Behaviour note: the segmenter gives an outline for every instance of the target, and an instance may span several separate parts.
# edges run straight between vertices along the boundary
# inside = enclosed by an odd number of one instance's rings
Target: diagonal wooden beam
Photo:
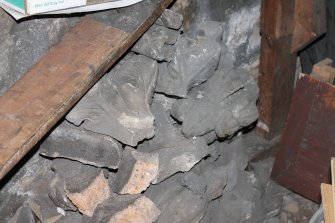
[[[0,180],[4,177],[34,146],[94,84],[127,50],[155,21],[173,0],[145,0],[134,7],[142,11],[134,14],[130,8],[129,20],[120,24],[117,18],[112,22],[114,27],[89,19],[84,19],[80,22],[64,36],[60,43],[54,47],[18,81],[0,99]]]

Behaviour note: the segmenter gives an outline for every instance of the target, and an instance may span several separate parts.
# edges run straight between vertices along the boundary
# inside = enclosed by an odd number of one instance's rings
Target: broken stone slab
[[[127,145],[136,146],[138,142],[154,136],[154,118],[150,111],[149,105],[151,101],[157,78],[158,69],[157,68],[157,62],[145,56],[133,55],[129,55],[114,68],[109,74],[105,76],[84,96],[70,113],[65,118],[76,125],[81,125],[87,130],[107,135]]]
[[[143,55],[151,58],[158,61],[165,61],[170,62],[175,56],[175,47],[171,46],[176,43],[179,36],[180,32],[175,30],[169,29],[163,26],[153,25],[137,42],[132,49],[132,51]]]
[[[159,217],[158,220],[159,223],[168,223],[172,222],[176,223],[195,222],[199,222],[203,217],[207,207],[207,200],[202,198],[201,196],[195,194],[191,191],[186,188],[184,188],[180,193],[176,195],[172,195],[171,199],[164,207],[163,211]]]
[[[220,54],[220,44],[211,40],[194,40],[182,37],[180,37],[175,45],[176,47],[176,55],[171,62],[167,65],[167,69],[161,69],[162,73],[159,74],[156,88],[156,92],[179,97],[186,97],[189,90],[193,87],[209,79],[214,73],[218,65]]]
[[[155,150],[165,148],[171,148],[178,147],[178,144],[182,141],[187,140],[182,134],[180,128],[176,127],[173,122],[172,119],[161,103],[159,102],[154,101],[151,106],[151,111],[155,118],[155,135],[153,138],[148,141],[149,147],[153,150]]]
[[[187,172],[185,173],[184,173],[182,178],[181,179],[181,185],[192,191],[194,193],[198,195],[204,196],[205,193],[207,188],[207,183],[209,183],[203,180],[205,179],[193,172]]]
[[[147,188],[153,180],[157,177],[158,171],[158,155],[153,153],[142,153],[135,150],[127,146],[124,151],[120,166],[114,178],[112,183],[112,187],[113,191],[119,194],[139,194]]]
[[[181,185],[183,185],[194,193],[199,195],[209,200],[213,200],[219,197],[223,194],[223,191],[227,184],[228,178],[228,172],[226,166],[220,166],[216,167],[213,165],[203,160],[202,162],[195,167],[189,172],[183,174],[180,178]]]
[[[184,188],[180,183],[180,178],[181,178],[183,174],[182,173],[178,173],[155,185],[151,185],[144,193],[144,195],[148,197],[150,199],[157,205],[160,210],[164,210],[166,205],[167,205],[174,196],[176,196],[182,192],[180,191],[184,190]]]
[[[37,220],[34,214],[30,208],[29,207],[21,206],[16,212],[14,216],[10,221],[12,223],[23,223],[21,222],[28,223],[36,223],[37,221]]]
[[[55,175],[55,176],[51,181],[49,187],[49,193],[48,191],[49,196],[54,203],[59,207],[66,211],[77,211],[77,207],[70,201],[66,195],[64,179],[63,179],[57,175]]]
[[[256,106],[256,102],[258,98],[258,88],[256,83],[252,76],[247,71],[241,70],[232,70],[227,73],[218,70],[215,75],[211,78],[198,89],[194,87],[186,99],[176,101],[172,108],[171,115],[179,121],[182,122],[182,131],[186,137],[201,136],[214,130],[219,138],[222,138],[231,135],[241,128],[249,125],[255,121],[258,117],[258,111]]]
[[[61,216],[63,217],[58,221],[61,223],[82,223],[83,218],[83,214],[82,216],[79,212],[70,212],[70,211],[65,213],[65,216]]]
[[[104,176],[102,170],[99,175],[93,180],[90,185],[82,190],[78,189],[78,182],[74,182],[71,184],[67,184],[66,187],[67,196],[71,201],[79,210],[82,213],[88,216],[92,216],[96,207],[101,203],[108,199],[110,195],[110,190],[109,185],[107,180]],[[81,180],[87,180],[88,176],[83,176]]]
[[[92,165],[98,167],[106,167],[112,169],[117,169],[121,158],[122,151],[122,147],[120,143],[110,137],[89,131],[73,126],[65,121],[53,131],[49,137],[40,145],[40,154],[47,157],[56,158],[64,158],[78,161],[84,164]]]
[[[30,198],[27,202],[28,202],[28,206],[39,220],[40,222],[51,223],[58,222],[64,214],[64,212],[56,206],[48,196],[49,195],[37,195],[35,196]]]
[[[116,223],[133,222],[144,223],[150,223],[155,222],[160,214],[160,211],[154,203],[150,199],[145,196],[131,195],[115,195],[103,203],[99,205],[94,214],[91,218],[84,217],[83,223],[103,222]]]
[[[92,216],[96,206],[109,198],[111,192],[107,179],[105,178],[103,170],[88,165],[84,165],[78,162],[65,159],[54,159],[52,168],[55,172],[55,178],[51,181],[50,186],[49,196],[57,205],[65,210],[71,210],[73,205],[82,213],[88,216]]]
[[[180,14],[173,11],[169,9],[166,9],[160,17],[156,20],[155,24],[162,26],[164,26],[168,28],[177,30],[180,29],[183,23],[183,16]]]
[[[260,194],[259,190],[253,187],[246,176],[242,171],[238,171],[238,182],[234,188],[234,189],[228,192],[224,192],[222,196],[219,200],[219,202],[215,209],[212,212],[212,222],[217,223],[222,222],[222,219],[225,219],[225,222],[231,223],[242,222],[260,222],[252,220],[254,212],[257,212],[258,205],[256,203],[257,200],[260,200]]]
[[[215,21],[205,21],[196,25],[196,39],[210,39],[218,42],[221,43],[222,36],[223,34],[223,28],[222,23]]]
[[[206,143],[202,138],[195,138],[195,139],[180,141],[177,147],[173,148],[165,148],[156,150],[152,153],[158,154],[159,166],[158,170],[158,174],[156,178],[152,183],[156,184],[162,181],[176,173],[189,171],[192,167],[210,153],[209,148]]]
[[[198,220],[202,218],[203,214],[206,209],[207,200],[196,194],[184,187],[180,183],[180,179],[183,174],[179,173],[165,180],[160,183],[155,185],[151,185],[148,189],[144,194],[154,202],[162,212],[157,221],[157,222],[162,223],[178,222],[182,223],[187,222],[198,222]]]

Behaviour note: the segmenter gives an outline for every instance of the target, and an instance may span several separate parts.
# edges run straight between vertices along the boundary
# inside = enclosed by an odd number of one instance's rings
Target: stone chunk
[[[157,222],[161,223],[180,222],[178,223],[193,222],[198,222],[202,217],[206,208],[207,200],[202,198],[200,195],[197,195],[188,189],[182,186],[178,183],[178,179],[181,174],[177,174],[156,185],[152,185],[145,193],[145,196],[149,197],[158,207],[162,212],[157,221]]]
[[[222,23],[215,21],[205,21],[197,25],[196,30],[196,38],[199,39],[209,39],[214,40],[220,43],[221,43],[222,36],[223,32],[223,28]]]
[[[81,164],[81,163],[63,159],[57,159],[53,161],[53,169],[55,172],[55,176],[50,185],[49,195],[56,204],[66,210],[70,210],[73,205],[78,208],[80,212],[88,216],[92,216],[95,209],[98,205],[110,197],[110,188],[107,180],[104,176],[103,170],[90,166]]]
[[[183,23],[183,16],[180,14],[168,9],[166,9],[160,17],[156,20],[155,24],[169,28],[177,30],[180,29]]]
[[[102,78],[75,107],[66,117],[69,121],[77,125],[82,125],[85,129],[110,136],[115,139],[127,145],[136,146],[138,142],[144,139],[153,137],[154,133],[154,118],[150,111],[149,104],[151,100],[155,86],[158,71],[157,66],[157,62],[144,56],[130,55],[122,61],[107,75]]]
[[[110,190],[109,186],[108,181],[104,176],[103,172],[101,171],[99,175],[94,179],[88,187],[83,190],[77,192],[77,188],[71,187],[69,184],[66,189],[68,198],[69,198],[74,205],[77,206],[80,212],[88,216],[92,216],[95,209],[98,205],[110,197]]]
[[[84,164],[92,165],[98,167],[106,167],[112,169],[117,169],[121,158],[122,148],[120,143],[109,137],[104,135],[91,132],[74,126],[64,121],[60,126],[57,127],[45,141],[41,144],[40,153],[44,156],[55,158],[65,158],[78,161]]]
[[[159,73],[156,89],[156,92],[162,93],[179,97],[186,97],[189,90],[193,87],[205,81],[213,75],[218,65],[220,54],[220,44],[211,40],[193,40],[182,37],[177,40],[176,46],[176,55],[168,65],[166,73]]]
[[[239,170],[237,173],[238,179],[236,186],[230,191],[224,192],[222,197],[221,197],[218,205],[214,211],[211,212],[213,213],[212,220],[213,223],[218,223],[222,222],[222,219],[225,219],[225,222],[231,223],[242,222],[261,222],[253,220],[254,213],[257,213],[258,204],[255,203],[260,200],[260,191],[251,184],[244,172]]]
[[[59,221],[61,223],[82,223],[83,215],[82,215],[78,212],[66,212],[66,215],[62,217]]]
[[[51,223],[58,222],[59,219],[61,219],[63,213],[58,210],[57,207],[48,196],[49,195],[37,195],[31,198],[30,198],[28,202],[28,206],[32,211],[36,217],[41,221],[39,222]]]
[[[169,62],[174,58],[175,54],[175,49],[173,46],[176,42],[179,36],[179,31],[172,30],[161,26],[153,25],[138,41],[132,49],[135,52],[146,56],[159,61],[165,61]]]
[[[92,218],[87,218],[83,220],[83,223],[103,222],[116,223],[132,222],[143,223],[151,223],[157,220],[158,216],[160,215],[160,211],[154,203],[150,199],[145,196],[128,196],[130,195],[120,196],[116,195],[111,198],[102,204],[99,205]]]
[[[249,73],[243,70],[233,70],[227,73],[219,71],[207,82],[197,88],[192,89],[192,90],[186,99],[176,101],[170,114],[182,123],[182,130],[186,137],[200,136],[215,130],[217,136],[221,138],[231,135],[241,128],[249,125],[257,119],[258,115],[258,111],[256,106],[256,102],[258,98],[258,88],[256,82]]]
[[[196,138],[196,139],[180,141],[177,147],[173,148],[165,148],[153,151],[158,154],[159,164],[158,174],[156,178],[152,183],[156,184],[164,180],[174,174],[179,172],[183,172],[188,171],[196,164],[202,159],[209,154],[209,149],[205,141],[201,138]]]
[[[158,171],[158,155],[153,153],[152,154],[139,152],[129,147],[126,147],[123,156],[120,167],[112,183],[112,187],[114,192],[121,194],[139,194],[147,188],[153,180],[157,177]]]
[[[16,211],[16,212],[14,216],[10,221],[12,223],[36,223],[37,221],[36,222],[35,216],[31,209],[28,207],[23,207],[25,206],[21,207]]]
[[[161,103],[154,101],[152,105],[151,106],[151,111],[153,114],[155,118],[155,136],[151,139],[148,142],[149,146],[154,150],[165,148],[171,148],[178,147],[178,144],[182,141],[187,139],[182,135],[181,130],[181,129],[175,126],[172,120],[172,119],[166,111]]]

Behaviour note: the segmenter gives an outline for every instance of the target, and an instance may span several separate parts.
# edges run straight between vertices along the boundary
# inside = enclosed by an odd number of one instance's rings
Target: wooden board
[[[334,215],[335,211],[335,207],[334,203],[335,199],[335,158],[332,158],[331,161],[331,177],[332,181],[331,179],[332,184],[331,197],[332,197],[333,205],[331,207],[332,210],[331,211],[333,216],[332,217],[334,223],[335,221],[335,217]],[[322,197],[323,199],[323,196]]]
[[[257,131],[263,138],[271,139],[281,133],[286,121],[290,103],[292,97],[295,77],[296,55],[297,50],[325,32],[325,12],[321,9],[326,7],[321,5],[325,2],[317,0],[262,0],[261,19],[261,35],[260,76],[258,81],[260,90],[259,106],[259,113],[260,113]],[[305,9],[312,14],[306,13]],[[314,26],[319,24],[320,28]]]
[[[144,0],[143,2],[132,7],[104,12],[107,16],[111,17],[111,24],[105,24],[89,19],[84,19],[65,35],[59,44],[54,47],[18,81],[0,99],[0,179],[2,179],[49,130],[94,84],[127,50],[155,21],[173,0]],[[120,19],[124,19],[124,15],[129,17],[127,21],[123,20],[121,25]]]
[[[334,204],[332,196],[332,185],[322,183],[321,185],[321,189],[323,206],[325,223],[334,223],[334,212],[333,210]]]
[[[330,165],[329,160],[335,156],[335,133],[334,129],[335,123],[335,87],[322,81],[306,76],[302,76],[298,81],[292,101],[288,118],[278,149],[272,173],[272,178],[280,184],[316,202],[320,202],[320,183],[331,183],[331,178]]]

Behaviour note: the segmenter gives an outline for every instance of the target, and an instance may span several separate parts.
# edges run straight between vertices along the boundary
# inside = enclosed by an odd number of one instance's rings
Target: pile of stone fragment
[[[22,192],[22,202],[11,221],[20,223],[24,219],[34,222],[160,222],[164,223],[211,222],[223,222],[221,217],[230,216],[225,222],[263,222],[272,207],[264,207],[264,184],[268,184],[267,180],[261,180],[253,173],[245,171],[248,164],[246,146],[238,135],[239,131],[255,122],[258,116],[256,104],[258,93],[257,83],[247,70],[233,68],[234,57],[221,42],[223,30],[221,22],[208,21],[197,25],[194,38],[188,38],[182,31],[182,16],[170,10],[166,10],[163,14],[122,59],[89,91],[67,115],[65,120],[50,134],[40,146],[39,153],[48,164],[34,175],[35,187],[25,188]],[[255,209],[262,207],[262,213],[253,214]],[[263,166],[259,172],[269,170],[270,166]],[[30,181],[26,180],[21,186],[30,185]]]

